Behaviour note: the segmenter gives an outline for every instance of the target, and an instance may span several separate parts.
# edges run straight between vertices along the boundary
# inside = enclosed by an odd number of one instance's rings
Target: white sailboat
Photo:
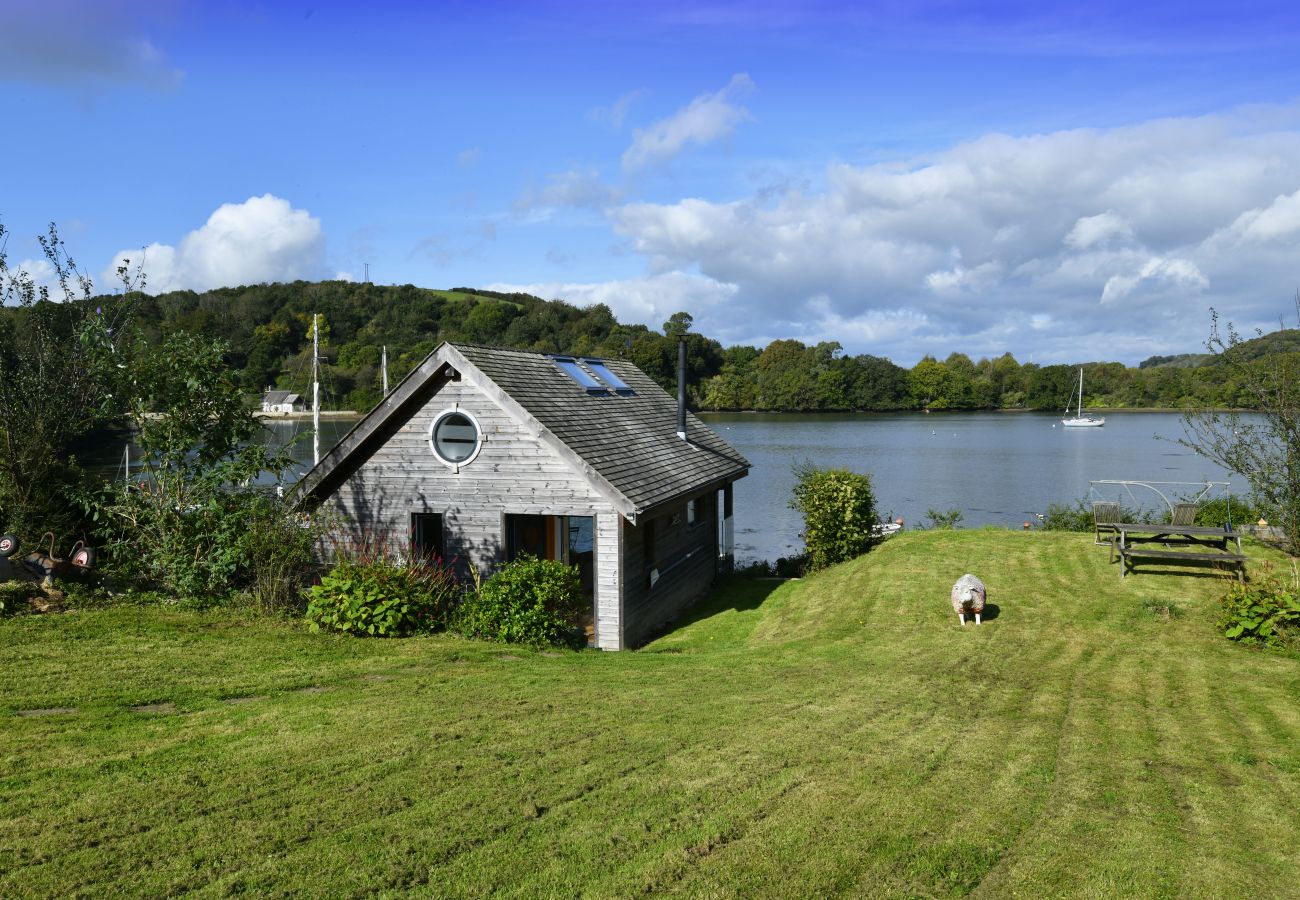
[[[1083,413],[1083,370],[1080,366],[1079,373],[1078,401],[1074,416],[1070,416],[1070,409],[1068,403],[1064,416],[1061,421],[1062,425],[1066,427],[1097,427],[1104,426],[1105,422],[1104,417],[1095,417]],[[1075,397],[1072,393],[1070,402],[1074,401]]]

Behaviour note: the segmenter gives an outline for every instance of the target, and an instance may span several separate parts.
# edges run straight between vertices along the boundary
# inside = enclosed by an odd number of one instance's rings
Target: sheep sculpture
[[[951,601],[954,609],[958,615],[961,625],[966,625],[966,613],[968,609],[973,612],[976,625],[981,624],[981,614],[984,608],[986,600],[986,590],[982,581],[972,574],[966,573],[954,585],[951,592]]]

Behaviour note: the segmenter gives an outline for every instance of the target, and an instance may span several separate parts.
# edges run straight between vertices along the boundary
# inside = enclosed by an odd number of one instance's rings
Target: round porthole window
[[[450,409],[442,412],[434,420],[430,428],[430,446],[436,457],[445,464],[454,468],[465,465],[472,461],[478,453],[482,444],[481,430],[473,416],[462,410]]]

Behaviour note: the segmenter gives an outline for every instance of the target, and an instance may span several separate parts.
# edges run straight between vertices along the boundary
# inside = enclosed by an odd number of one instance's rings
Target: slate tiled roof
[[[692,414],[687,414],[687,441],[676,435],[677,401],[630,362],[605,358],[604,363],[636,393],[631,395],[591,394],[561,371],[550,356],[522,351],[453,344],[466,358],[641,511],[710,484],[744,476],[750,462]]]
[[[263,396],[262,401],[264,405],[279,405],[287,403],[297,403],[300,398],[296,393],[285,391],[266,391]]]
[[[617,358],[602,361],[634,391],[631,395],[589,393],[557,367],[552,356],[525,351],[446,343],[436,349],[342,439],[298,485],[298,503],[324,498],[373,451],[397,422],[413,413],[446,366],[459,369],[467,362],[545,430],[540,438],[562,445],[623,499],[618,505],[629,517],[707,487],[744,477],[751,464],[695,416],[687,412],[687,441],[677,437],[677,401],[631,363]]]

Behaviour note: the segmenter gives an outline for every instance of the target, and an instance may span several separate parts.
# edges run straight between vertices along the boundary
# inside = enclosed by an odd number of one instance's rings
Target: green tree
[[[1222,372],[1248,396],[1255,415],[1245,415],[1235,410],[1198,409],[1184,415],[1185,437],[1179,442],[1201,455],[1246,478],[1254,490],[1255,502],[1284,533],[1289,554],[1300,557],[1300,352],[1283,352],[1256,359],[1229,322],[1224,335],[1220,331],[1217,315],[1212,311],[1211,335],[1206,344]]]
[[[137,298],[128,264],[118,269],[125,289],[121,297],[93,300],[92,280],[80,274],[53,224],[39,241],[57,280],[61,303],[51,298],[49,288],[37,284],[29,272],[9,269],[5,252],[8,232],[0,224],[0,524],[32,538],[49,529],[61,540],[79,536],[85,524],[70,490],[87,479],[73,455],[76,443],[121,415],[126,405],[121,376],[129,365],[133,346],[132,318]]]
[[[140,474],[128,484],[114,482],[83,494],[83,502],[100,523],[117,566],[124,573],[191,599],[219,599],[251,578],[250,523],[259,522],[277,529],[285,514],[269,506],[265,494],[250,485],[263,472],[281,473],[290,461],[285,451],[274,451],[256,438],[262,426],[244,405],[224,358],[225,346],[219,341],[179,333],[168,337],[161,345],[142,351],[129,371],[129,411],[142,452]]]

